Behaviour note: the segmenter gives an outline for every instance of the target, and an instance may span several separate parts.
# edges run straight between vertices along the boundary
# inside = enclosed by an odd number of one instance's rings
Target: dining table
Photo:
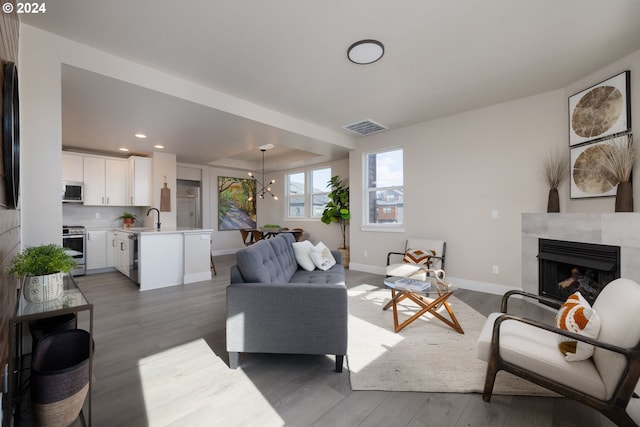
[[[246,229],[242,229],[241,232],[245,231],[247,236],[245,239],[245,244],[250,244],[254,243],[259,240],[272,238],[280,234],[285,233],[289,233],[293,234],[296,241],[300,241],[299,240],[304,230],[299,229],[277,228],[273,227],[257,227],[259,228]],[[245,233],[242,233],[244,237]]]

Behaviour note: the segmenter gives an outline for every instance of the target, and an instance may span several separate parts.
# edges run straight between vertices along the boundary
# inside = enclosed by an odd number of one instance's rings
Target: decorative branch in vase
[[[545,177],[550,189],[549,191],[547,213],[560,212],[559,199],[559,194],[557,189],[562,181],[567,175],[569,171],[570,162],[567,154],[560,154],[558,151],[551,153],[545,158],[543,165]]]
[[[634,212],[633,199],[633,190],[631,180],[631,175],[637,156],[633,144],[632,134],[613,139],[610,144],[599,146],[602,154],[598,159],[600,165],[612,175],[618,182],[615,205],[615,212]]]

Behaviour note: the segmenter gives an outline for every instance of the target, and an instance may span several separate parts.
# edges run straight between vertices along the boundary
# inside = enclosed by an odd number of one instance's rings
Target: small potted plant
[[[122,219],[125,228],[132,227],[134,224],[135,220],[138,220],[137,216],[133,213],[125,211],[116,219]]]
[[[39,303],[57,299],[61,295],[63,288],[63,273],[70,273],[77,263],[66,251],[63,247],[53,244],[48,244],[26,248],[12,259],[8,273],[22,279],[22,291],[26,301]]]

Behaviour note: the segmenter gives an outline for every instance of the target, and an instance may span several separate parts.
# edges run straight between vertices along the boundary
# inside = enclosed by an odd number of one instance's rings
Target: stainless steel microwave
[[[62,181],[62,202],[69,203],[83,203],[83,183],[78,182]]]

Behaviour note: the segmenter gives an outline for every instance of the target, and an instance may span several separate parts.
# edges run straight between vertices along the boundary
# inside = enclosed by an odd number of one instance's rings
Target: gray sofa
[[[231,369],[237,368],[240,353],[332,354],[336,356],[336,371],[341,372],[347,348],[347,289],[345,283],[345,273],[339,252],[331,251],[338,264],[326,271],[319,270],[307,271],[298,268],[293,248],[294,236],[288,233],[283,233],[272,239],[262,240],[237,252],[235,265],[231,267],[231,282],[226,291],[227,302],[226,343]]]

